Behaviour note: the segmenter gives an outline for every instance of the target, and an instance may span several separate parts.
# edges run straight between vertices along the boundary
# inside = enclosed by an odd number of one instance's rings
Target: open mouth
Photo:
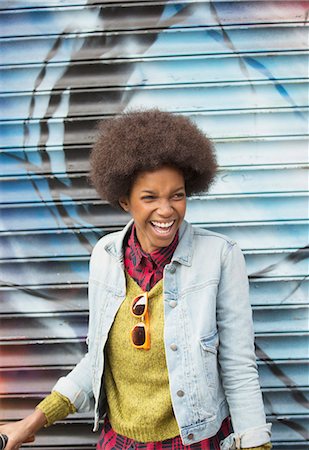
[[[167,235],[172,229],[175,222],[175,220],[173,220],[168,222],[164,222],[152,221],[150,222],[152,226],[155,230],[156,232],[162,235]]]

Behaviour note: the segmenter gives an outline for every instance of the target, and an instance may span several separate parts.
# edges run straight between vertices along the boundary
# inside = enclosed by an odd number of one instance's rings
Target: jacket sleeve
[[[271,424],[266,424],[266,420],[259,382],[255,355],[252,313],[249,301],[249,293],[247,273],[243,255],[236,243],[228,243],[224,253],[217,299],[217,320],[219,336],[219,361],[223,386],[230,411],[234,432],[225,440],[227,445],[232,445],[222,448],[247,448],[260,446],[270,441],[270,434]]]
[[[91,400],[93,396],[91,376],[91,371],[89,361],[89,353],[88,352],[67,376],[60,378],[52,390],[58,392],[67,398],[74,406],[78,412],[87,412],[91,410],[92,403]]]
[[[92,318],[96,311],[92,312],[93,308],[91,301],[90,289],[92,289],[90,281],[93,268],[93,256],[98,243],[93,250],[90,260],[89,273],[88,293],[89,307],[89,320],[87,344],[88,344],[88,351],[82,359],[67,376],[61,377],[53,388],[53,391],[56,391],[67,398],[74,406],[78,412],[89,412],[93,406],[92,401],[93,397],[92,376],[91,370],[92,366],[89,350],[91,346],[91,342],[93,339]]]

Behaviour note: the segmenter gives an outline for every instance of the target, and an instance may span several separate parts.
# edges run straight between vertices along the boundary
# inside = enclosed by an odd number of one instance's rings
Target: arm
[[[35,434],[43,427],[49,426],[56,421],[65,418],[68,414],[76,412],[77,408],[75,404],[82,410],[86,410],[90,405],[91,387],[89,387],[89,375],[84,370],[88,363],[88,353],[68,376],[59,379],[55,387],[59,386],[62,391],[70,395],[69,399],[66,395],[60,393],[54,388],[52,393],[48,396],[36,407],[35,411],[25,418],[17,422],[8,423],[0,426],[0,433],[6,434],[9,439],[5,449],[8,450],[18,450],[23,443],[32,442],[35,440]],[[76,377],[80,377],[80,385],[75,384]]]
[[[35,411],[25,418],[17,422],[8,423],[0,426],[0,433],[5,434],[10,438],[4,450],[18,450],[23,443],[34,441],[35,435],[42,427],[51,425],[55,421],[65,418],[68,414],[77,411],[88,411],[91,406],[90,400],[92,395],[91,375],[89,368],[89,356],[88,352],[84,357],[66,377],[60,378],[54,387],[52,393],[36,407]]]
[[[235,442],[238,448],[250,448],[262,445],[270,441],[270,424],[266,424],[263,402],[259,382],[254,347],[254,336],[251,307],[249,303],[248,282],[244,258],[237,244],[228,244],[223,260],[221,276],[217,300],[217,319],[219,334],[219,360],[223,385],[229,406],[233,426],[235,433],[226,439],[229,446]]]
[[[28,442],[33,442],[35,434],[45,425],[47,421],[45,416],[42,411],[36,409],[34,412],[25,418],[17,422],[12,423],[8,423],[0,426],[0,433],[6,434],[9,439],[7,444],[5,448],[7,450],[15,450],[19,449],[22,444]]]

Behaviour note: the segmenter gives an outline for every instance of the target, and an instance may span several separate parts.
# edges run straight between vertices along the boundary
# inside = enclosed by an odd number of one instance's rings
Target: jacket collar
[[[172,258],[172,262],[175,261],[187,266],[190,266],[192,263],[193,245],[193,227],[188,222],[184,220],[180,227],[179,232],[179,242],[177,247]],[[119,232],[113,236],[114,238],[106,244],[104,248],[109,254],[115,258],[120,262],[123,263],[123,243],[126,235],[133,223],[133,219],[131,219],[125,227]]]

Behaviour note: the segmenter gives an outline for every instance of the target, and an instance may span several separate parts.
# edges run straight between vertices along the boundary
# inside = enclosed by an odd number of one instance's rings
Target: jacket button
[[[172,308],[176,307],[177,303],[175,300],[171,300],[169,303],[169,306]]]
[[[188,436],[188,439],[191,440],[194,438],[194,434],[192,433],[191,432]]]
[[[178,390],[177,393],[178,398],[179,397],[183,397],[185,395],[183,390]]]
[[[173,342],[170,346],[170,349],[174,351],[176,351],[178,348],[176,344],[174,343]]]
[[[175,265],[172,265],[170,268],[170,273],[172,273],[172,274],[176,272],[176,268]]]

